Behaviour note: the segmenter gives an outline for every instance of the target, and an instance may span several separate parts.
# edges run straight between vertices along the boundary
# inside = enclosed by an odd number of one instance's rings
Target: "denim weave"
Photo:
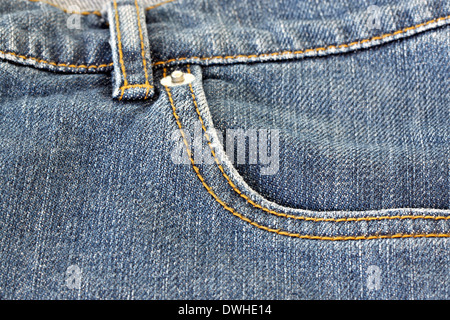
[[[412,0],[330,1],[283,0],[67,1],[1,0],[0,11],[0,298],[7,299],[450,299],[450,231],[449,148],[450,0]],[[161,84],[175,69],[194,76],[193,82],[175,86]],[[245,132],[242,147],[231,150],[228,132]],[[261,150],[266,151],[271,162],[261,162]],[[250,136],[258,133],[256,152]],[[237,163],[242,149],[245,162]]]
[[[125,1],[117,0],[110,3],[108,9],[108,15],[111,34],[111,41],[114,63],[114,82],[113,97],[126,100],[131,99],[146,99],[152,96],[154,91],[149,43],[146,26],[145,17],[145,11],[142,5],[138,4],[138,1]]]

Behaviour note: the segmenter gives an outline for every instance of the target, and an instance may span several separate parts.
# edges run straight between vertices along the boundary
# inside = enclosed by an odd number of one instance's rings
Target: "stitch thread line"
[[[123,86],[119,89],[123,90],[122,89],[124,90],[134,88],[144,88],[148,90],[152,88],[153,88],[153,86],[148,84],[136,84],[132,85]]]
[[[160,3],[150,6],[145,8],[146,11],[154,9],[162,5],[175,1],[176,0],[166,0],[168,1],[164,1]]]
[[[400,220],[409,219],[414,220],[419,219],[442,220],[450,220],[450,216],[415,216],[411,215],[399,216],[401,215],[393,216],[367,217],[355,218],[316,218],[303,216],[299,216],[278,212],[262,206],[256,203],[239,189],[232,181],[230,177],[226,174],[223,167],[218,159],[214,150],[211,144],[212,144],[211,140],[208,134],[202,117],[200,113],[195,93],[191,83],[189,87],[196,112],[202,127],[203,132],[210,150],[215,162],[217,165],[223,176],[234,191],[241,197],[254,207],[262,210],[266,212],[280,217],[317,222],[331,222],[368,221],[391,220]],[[191,74],[190,65],[187,65],[187,72]]]
[[[173,62],[187,60],[210,60],[219,59],[223,60],[243,58],[249,58],[247,59],[255,58],[272,57],[290,55],[307,54],[305,53],[314,52],[327,51],[335,49],[350,48],[354,46],[376,41],[408,32],[415,29],[426,26],[430,24],[450,19],[450,15],[445,17],[437,18],[432,20],[396,31],[392,33],[389,33],[367,39],[352,42],[347,44],[333,45],[328,46],[309,49],[293,51],[288,51],[268,53],[257,54],[249,55],[234,55],[222,56],[200,57],[195,56],[193,57],[187,57],[175,58],[163,61],[159,61],[154,63],[155,66],[160,65],[164,65]]]
[[[297,233],[293,233],[279,229],[276,229],[264,226],[244,216],[221,200],[206,182],[200,172],[199,168],[196,166],[191,152],[179,117],[177,113],[174,101],[169,87],[164,86],[168,96],[169,101],[171,105],[173,115],[175,119],[184,143],[189,160],[194,171],[202,184],[210,195],[225,209],[237,217],[253,226],[263,230],[281,235],[303,239],[336,241],[357,240],[385,239],[404,238],[413,238],[450,237],[450,234],[441,234],[437,233],[427,234],[404,234],[384,235],[362,236],[337,236],[333,237],[327,236],[320,236],[304,235]],[[163,76],[166,77],[167,69],[163,68]]]
[[[390,33],[368,39],[357,41],[347,44],[343,44],[336,46],[329,46],[325,47],[294,51],[287,51],[279,52],[248,55],[213,56],[211,57],[189,57],[175,58],[163,61],[154,62],[153,66],[165,65],[173,62],[187,60],[206,60],[219,59],[256,58],[297,54],[319,51],[323,51],[324,52],[329,50],[338,48],[351,47],[361,43],[366,43],[382,39],[400,34],[431,24],[450,19],[450,16],[447,16],[434,19],[420,24]],[[30,59],[38,62],[56,66],[85,69],[111,67],[113,63],[98,65],[92,65],[88,66],[84,65],[78,65],[67,63],[60,63],[45,61],[45,60],[33,57],[28,57],[11,52],[0,51],[3,55],[12,55],[20,58],[26,60]]]
[[[126,90],[132,88],[146,88],[146,93],[144,99],[147,99],[150,89],[154,87],[149,84],[146,60],[145,57],[144,41],[142,31],[140,20],[140,15],[137,0],[135,0],[135,4],[137,15],[139,33],[140,37],[141,51],[144,71],[146,80],[145,84],[139,84],[129,85],[123,56],[122,37],[121,38],[120,24],[117,5],[116,0],[114,0],[115,16],[119,54],[119,59],[124,80],[124,84],[118,89],[121,91],[121,95],[118,100],[122,100]]]
[[[124,85],[120,88],[121,92],[121,97],[120,95],[119,100],[122,100],[125,91],[125,87],[129,86],[128,85],[127,76],[126,72],[123,58],[123,54],[121,38],[120,24],[118,12],[118,7],[116,1],[117,0],[114,0],[115,18],[117,32],[117,36],[119,53],[119,59],[121,66],[122,73],[124,78]]]
[[[144,70],[145,74],[145,85],[147,85],[146,93],[144,99],[147,99],[148,95],[150,89],[148,76],[146,59],[145,57],[145,53],[144,40],[141,26],[140,17],[140,13],[138,5],[137,0],[135,0],[135,5],[137,14],[137,18],[139,33],[140,38],[141,50],[143,65]]]

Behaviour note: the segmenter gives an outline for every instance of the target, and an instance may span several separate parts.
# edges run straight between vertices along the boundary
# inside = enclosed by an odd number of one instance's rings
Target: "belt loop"
[[[152,66],[150,51],[150,46],[147,31],[145,17],[145,9],[138,0],[113,0],[107,5],[108,17],[111,34],[111,44],[114,68],[113,75],[113,97],[122,100],[145,99],[151,97],[154,93]]]

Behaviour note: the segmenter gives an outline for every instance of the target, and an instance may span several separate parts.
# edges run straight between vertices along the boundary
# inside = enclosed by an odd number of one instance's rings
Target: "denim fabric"
[[[133,99],[146,99],[152,96],[154,91],[150,52],[145,19],[145,11],[142,5],[135,1],[130,0],[126,1],[117,0],[109,3],[108,10],[108,15],[111,33],[111,43],[115,68],[114,69],[114,82],[113,97],[126,100]]]
[[[302,0],[222,1],[200,0],[154,1],[95,1],[91,7],[68,8],[68,1],[0,1],[0,297],[6,299],[450,299],[449,119],[449,1],[306,1]],[[159,82],[177,69],[195,77],[193,82],[175,86]],[[229,131],[246,135],[240,150],[238,140],[228,139]],[[117,16],[120,24],[122,50],[118,40]]]
[[[248,65],[216,66],[205,69],[203,79],[206,95],[216,127],[225,135],[228,128],[280,128],[280,165],[275,175],[260,175],[262,164],[250,165],[246,163],[237,166],[238,171],[252,187],[267,198],[288,207],[316,210],[371,210],[403,207],[449,209],[449,149],[447,137],[450,125],[449,112],[450,98],[448,80],[450,74],[449,47],[440,41],[447,38],[449,31],[443,29],[418,35],[414,38],[364,51],[350,56],[334,56],[323,59],[308,59],[301,62],[283,62]]]

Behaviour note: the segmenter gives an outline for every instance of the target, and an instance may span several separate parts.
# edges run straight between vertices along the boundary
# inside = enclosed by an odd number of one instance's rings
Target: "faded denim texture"
[[[2,0],[0,4],[0,298],[7,299],[450,299],[449,117],[450,2],[446,0],[345,1],[259,0],[95,1],[99,7],[67,11],[68,0],[50,4],[38,1]],[[270,174],[262,174],[265,164],[235,164],[236,154],[226,153],[228,130],[278,130],[278,168]],[[167,87],[159,82],[176,69],[196,76],[191,84]],[[184,150],[185,164],[173,163],[173,150],[177,145]],[[210,162],[197,161],[195,149],[201,149]],[[81,28],[69,28],[68,19],[77,19]]]

